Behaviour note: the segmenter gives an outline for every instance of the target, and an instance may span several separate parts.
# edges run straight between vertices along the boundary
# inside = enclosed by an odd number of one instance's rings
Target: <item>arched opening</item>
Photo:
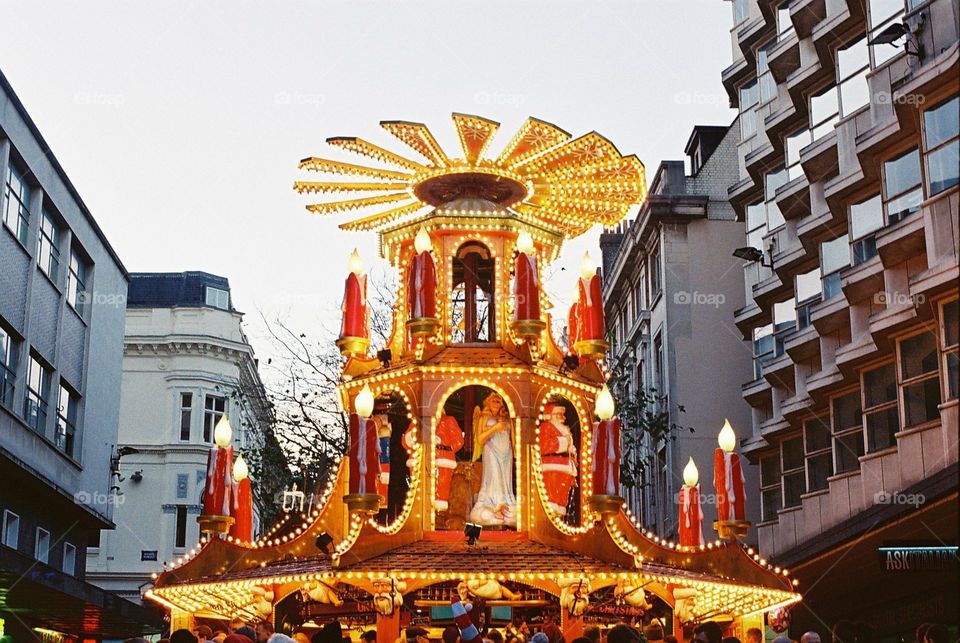
[[[484,245],[475,241],[468,241],[460,247],[452,260],[453,288],[451,299],[451,338],[454,343],[492,342],[496,340],[494,291],[495,283],[495,260],[489,249]]]
[[[481,385],[459,387],[444,400],[442,411],[434,427],[437,445],[435,455],[435,524],[438,529],[460,530],[468,522],[477,523],[493,529],[515,528],[517,523],[516,472],[514,441],[515,422],[508,401],[497,391]]]
[[[571,526],[579,526],[581,522],[581,482],[583,478],[580,471],[582,446],[580,414],[573,402],[558,394],[550,394],[545,401],[538,425],[537,440],[540,453],[540,475],[542,480],[545,510],[559,520]]]
[[[411,426],[410,411],[403,396],[395,391],[389,391],[376,396],[372,419],[376,422],[379,440],[381,473],[378,482],[378,492],[385,498],[385,504],[378,513],[376,519],[382,526],[391,523],[402,511],[410,487],[411,473],[407,462],[412,457],[408,450],[409,440],[405,442],[404,438]]]

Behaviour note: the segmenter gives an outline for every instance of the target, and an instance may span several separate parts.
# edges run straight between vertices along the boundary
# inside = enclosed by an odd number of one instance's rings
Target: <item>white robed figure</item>
[[[481,486],[470,514],[470,521],[484,526],[501,525],[516,526],[517,502],[513,487],[513,454],[511,438],[511,419],[503,399],[496,393],[491,392],[484,401],[482,410],[475,407],[473,426],[474,438],[473,459],[479,459],[482,451],[482,473]]]

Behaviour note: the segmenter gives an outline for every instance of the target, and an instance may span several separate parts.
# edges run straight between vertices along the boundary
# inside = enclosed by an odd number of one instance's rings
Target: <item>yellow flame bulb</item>
[[[369,385],[365,385],[364,387],[357,396],[354,403],[357,414],[364,418],[370,418],[374,409],[374,397]]]
[[[241,453],[237,458],[233,466],[233,479],[238,482],[247,478],[249,474],[248,466]]]
[[[615,402],[607,386],[605,384],[597,396],[595,406],[595,412],[598,418],[605,421],[611,419],[615,413]]]
[[[214,440],[216,445],[221,448],[224,448],[228,446],[232,437],[232,428],[227,414],[223,414],[217,423],[214,430]]]
[[[724,424],[718,436],[718,443],[722,450],[729,453],[735,449],[736,445],[736,435],[729,420],[726,418]]]
[[[432,242],[430,237],[425,228],[421,227],[416,235],[414,242],[414,246],[417,253],[429,252],[432,248]]]
[[[584,279],[588,280],[596,275],[597,267],[590,254],[589,251],[585,252],[580,266],[581,276]]]
[[[517,236],[517,250],[522,253],[530,256],[534,254],[535,248],[532,236],[528,232],[524,231]]]
[[[364,263],[357,249],[354,249],[351,254],[348,261],[348,267],[352,273],[359,277],[364,273],[365,268]]]
[[[693,487],[696,486],[699,480],[699,473],[692,457],[690,457],[688,462],[683,471],[683,477],[685,485],[689,487]]]

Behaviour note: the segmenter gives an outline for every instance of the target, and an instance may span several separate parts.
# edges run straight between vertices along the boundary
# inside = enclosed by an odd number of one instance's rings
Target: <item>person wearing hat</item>
[[[341,624],[336,620],[325,625],[317,632],[311,638],[312,643],[342,643],[343,634]]]
[[[414,627],[408,627],[405,631],[407,643],[428,643],[428,631],[420,627],[412,626]]]
[[[549,404],[544,409],[545,419],[540,425],[538,439],[541,455],[542,474],[547,497],[547,507],[550,512],[562,516],[566,514],[570,491],[576,483],[577,471],[577,453],[572,432],[566,421],[566,408],[559,404]]]

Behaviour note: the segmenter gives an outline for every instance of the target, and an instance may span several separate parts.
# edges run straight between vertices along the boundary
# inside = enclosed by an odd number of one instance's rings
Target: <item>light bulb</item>
[[[528,255],[533,255],[535,251],[534,243],[531,235],[528,232],[524,231],[517,236],[517,250],[522,253]]]
[[[241,453],[237,458],[233,466],[233,479],[238,482],[247,478],[249,474],[248,467]]]
[[[692,457],[690,457],[688,462],[683,471],[683,477],[685,485],[689,487],[693,487],[697,485],[699,478],[699,473]]]
[[[232,428],[227,414],[223,414],[215,426],[214,433],[214,440],[217,446],[221,448],[224,448],[228,446],[232,437]]]
[[[357,414],[364,418],[370,418],[374,409],[374,397],[369,385],[365,385],[364,387],[357,396],[354,404]]]
[[[615,410],[615,402],[607,386],[605,384],[597,396],[595,406],[595,414],[602,420],[609,420],[614,416]]]
[[[421,253],[430,251],[432,248],[432,242],[430,236],[422,225],[415,237],[414,244],[415,249],[418,254]]]
[[[364,273],[365,266],[363,261],[359,254],[358,250],[354,249],[349,257],[348,264],[349,270],[358,277]]]
[[[735,449],[736,445],[736,435],[728,419],[726,419],[718,436],[718,443],[722,450],[729,453]]]
[[[584,280],[589,280],[596,275],[597,267],[590,254],[589,251],[585,252],[580,266],[581,276]]]

